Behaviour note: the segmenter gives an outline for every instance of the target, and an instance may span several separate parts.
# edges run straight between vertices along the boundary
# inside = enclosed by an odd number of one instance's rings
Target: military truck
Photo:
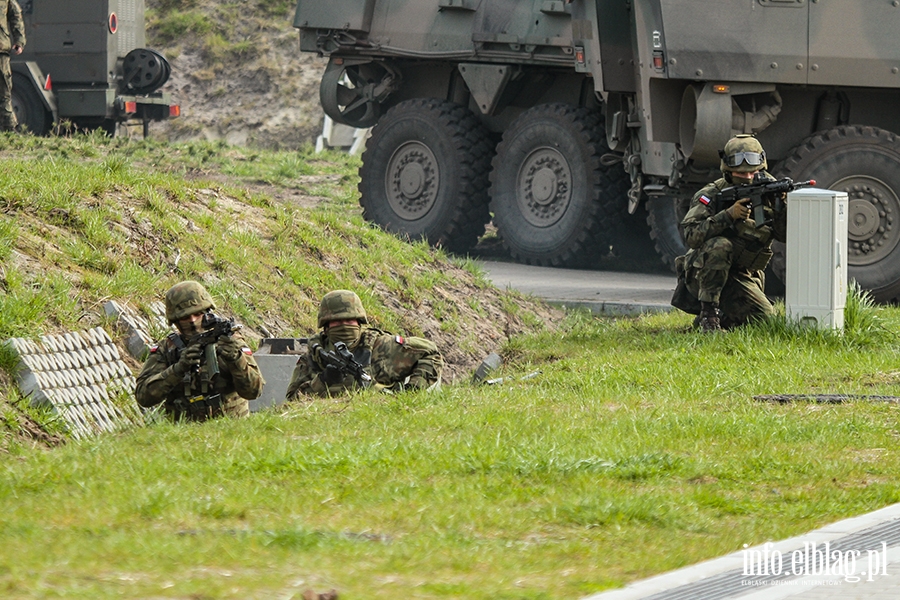
[[[720,175],[718,151],[734,133],[756,133],[768,152],[769,171],[849,193],[849,274],[881,301],[900,299],[900,207],[900,49],[893,36],[900,28],[900,0],[837,1],[817,0],[334,0],[327,3],[299,0],[293,24],[299,29],[300,49],[329,58],[320,86],[321,106],[334,121],[358,127],[374,126],[364,154],[359,188],[365,217],[389,230],[459,251],[470,249],[491,217],[513,258],[537,265],[590,265],[599,252],[623,240],[628,214],[644,210],[657,253],[669,264],[686,249],[678,226],[694,191]],[[784,274],[783,248],[772,263],[776,274]]]
[[[112,134],[119,123],[142,122],[145,137],[149,123],[180,115],[180,106],[172,103],[170,95],[158,91],[169,78],[170,65],[161,54],[145,47],[144,1],[140,0],[20,0],[24,18],[27,44],[22,55],[10,55],[13,74],[12,103],[19,123],[36,135],[44,135],[62,118],[82,129],[102,129]]]

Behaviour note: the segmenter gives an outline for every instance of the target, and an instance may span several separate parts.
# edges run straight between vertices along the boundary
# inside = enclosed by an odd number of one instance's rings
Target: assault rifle
[[[751,198],[750,206],[755,224],[757,228],[765,224],[764,207],[764,201],[767,196],[774,196],[774,208],[777,213],[783,210],[782,195],[798,188],[815,185],[815,180],[794,183],[792,179],[787,177],[779,180],[769,181],[759,172],[754,178],[754,182],[748,185],[738,185],[724,188],[717,197],[721,207],[728,208],[740,199]]]
[[[211,311],[207,311],[202,317],[201,326],[202,331],[190,339],[189,345],[199,345],[204,348],[205,358],[210,378],[219,373],[218,362],[216,355],[216,342],[220,336],[228,336],[244,326],[235,323],[234,319],[227,319],[220,317]]]
[[[339,370],[342,375],[352,375],[359,386],[366,388],[370,386],[372,382],[372,378],[364,369],[364,365],[357,361],[344,342],[336,342],[334,345],[334,351],[326,351],[318,344],[314,344],[311,349],[314,356],[318,357],[319,361],[327,367],[330,366]]]

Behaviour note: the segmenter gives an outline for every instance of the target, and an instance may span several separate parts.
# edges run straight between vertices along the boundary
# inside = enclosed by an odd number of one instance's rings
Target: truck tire
[[[537,105],[521,114],[504,133],[493,162],[491,177],[491,207],[498,232],[511,256],[517,261],[536,265],[566,267],[589,266],[614,244],[616,228],[622,224],[626,206],[623,183],[627,186],[626,173],[618,166],[602,166],[600,158],[609,151],[599,113],[566,104]]]
[[[669,196],[653,196],[646,200],[647,222],[650,227],[650,235],[654,242],[655,249],[662,261],[666,265],[674,272],[675,270],[674,264],[675,258],[686,253],[688,249],[684,239],[681,223],[690,206],[690,198],[676,198]]]
[[[402,102],[390,109],[373,129],[362,158],[359,188],[363,217],[390,232],[428,241],[432,245],[462,253],[474,246],[488,221],[488,174],[492,149],[487,133],[472,113],[463,107],[444,100],[419,98]]]
[[[18,73],[13,73],[13,86],[11,94],[13,109],[19,124],[26,127],[33,135],[44,135],[49,132],[52,121],[52,117],[46,109],[38,93],[29,79]]]
[[[779,177],[787,176],[799,181],[814,179],[818,188],[845,191],[848,195],[848,277],[855,280],[879,302],[889,302],[900,299],[900,137],[886,130],[865,126],[842,126],[812,135],[796,147],[778,169]],[[785,273],[784,246],[779,244],[772,271],[783,281]]]

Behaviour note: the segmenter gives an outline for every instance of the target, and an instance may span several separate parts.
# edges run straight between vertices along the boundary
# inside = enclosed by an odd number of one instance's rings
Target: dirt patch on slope
[[[172,68],[171,78],[164,88],[181,107],[182,113],[178,118],[151,125],[151,137],[173,141],[202,140],[223,140],[229,144],[274,149],[296,149],[307,143],[313,143],[322,130],[324,114],[319,103],[319,84],[326,60],[299,50],[299,35],[286,16],[283,22],[276,22],[269,28],[253,32],[257,50],[251,58],[235,58],[211,67],[201,48],[187,45],[181,48],[163,48],[161,52],[168,57]]]

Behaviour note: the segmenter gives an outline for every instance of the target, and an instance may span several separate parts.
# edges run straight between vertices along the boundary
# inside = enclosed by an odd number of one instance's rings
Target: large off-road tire
[[[650,235],[654,242],[655,249],[662,261],[666,265],[674,272],[675,268],[674,264],[675,258],[686,253],[688,248],[684,240],[681,223],[690,206],[690,198],[676,198],[669,196],[656,196],[648,198],[646,202],[647,216],[647,222],[650,227]]]
[[[24,126],[35,135],[44,135],[48,133],[52,124],[52,116],[46,109],[32,82],[19,73],[14,73],[11,97],[14,112],[20,126]]]
[[[389,110],[374,128],[363,155],[359,187],[364,217],[388,231],[415,239],[422,239],[453,252],[465,252],[475,244],[489,218],[487,188],[492,147],[486,131],[471,112],[461,106],[439,99],[414,99],[400,103]]]
[[[814,179],[818,188],[845,191],[848,195],[848,277],[854,279],[878,301],[888,302],[900,299],[900,137],[883,129],[860,126],[842,126],[813,135],[798,146],[778,168],[778,175],[791,177],[796,181]],[[778,244],[772,267],[776,275],[783,280],[785,271],[784,246]]]
[[[494,159],[491,175],[491,208],[498,231],[511,256],[519,262],[545,266],[589,266],[601,255],[607,253],[616,240],[616,229],[621,225],[626,205],[624,191],[627,187],[626,173],[619,165],[603,166],[600,159],[609,150],[600,116],[597,112],[565,104],[547,104],[533,107],[518,117],[504,134]]]

